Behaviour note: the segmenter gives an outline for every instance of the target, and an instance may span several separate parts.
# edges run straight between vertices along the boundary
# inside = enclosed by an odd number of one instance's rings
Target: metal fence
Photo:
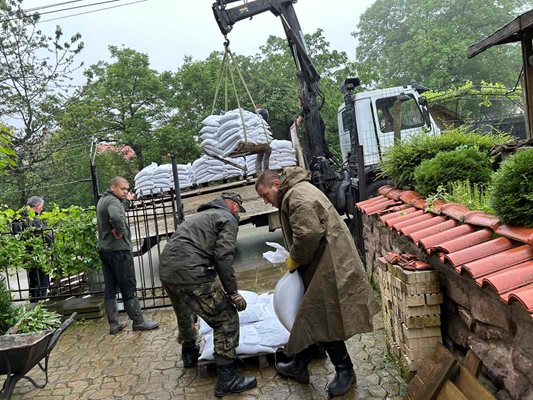
[[[127,218],[132,234],[134,260],[137,284],[137,294],[144,308],[151,308],[169,306],[170,302],[163,291],[159,277],[158,267],[159,257],[167,241],[174,231],[178,221],[177,203],[174,191],[160,194],[149,194],[134,202],[127,214]],[[96,296],[102,296],[104,288],[103,274],[100,268],[68,277],[52,277],[48,283],[46,278],[35,270],[27,269],[15,269],[9,265],[2,265],[0,269],[0,275],[5,276],[5,284],[15,302],[46,300],[52,301],[64,299],[71,297]],[[55,257],[53,247],[48,256],[52,258],[52,264]],[[2,233],[7,236],[14,233]],[[29,281],[35,281],[32,286]]]
[[[91,292],[87,274],[81,273],[73,276],[65,277],[50,277],[39,269],[33,268],[28,264],[27,269],[15,268],[11,265],[2,265],[0,268],[0,275],[4,277],[4,283],[11,294],[13,301],[18,302],[26,301],[53,300],[62,299],[83,294],[95,294],[98,292]],[[53,249],[44,256],[51,258],[50,262],[53,264],[55,256]],[[41,234],[54,233],[53,229],[45,229]],[[28,248],[29,264],[31,264],[32,253]],[[0,234],[14,236],[13,232],[5,232]],[[38,257],[35,253],[34,257]]]

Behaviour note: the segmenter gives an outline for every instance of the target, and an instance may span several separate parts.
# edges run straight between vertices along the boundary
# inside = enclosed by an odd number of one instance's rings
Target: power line
[[[94,3],[86,4],[73,7],[69,7],[61,9],[39,13],[38,12],[39,16],[55,13],[83,8],[90,7],[98,5],[112,3],[117,2],[123,0],[103,0],[105,1],[101,1]],[[0,22],[6,22],[21,19],[21,17],[17,15],[13,17],[4,19]],[[26,14],[23,16],[27,16]]]
[[[108,7],[98,9],[79,13],[72,14],[64,16],[48,19],[46,20],[36,22],[38,23],[42,23],[56,20],[63,19],[71,17],[76,16],[102,11],[116,8],[123,7],[139,3],[149,1],[147,0],[139,0],[137,1],[136,1],[124,4]]]
[[[72,1],[68,1],[60,3],[51,4],[43,6],[35,7],[23,10],[26,12],[31,12],[43,9],[50,8],[67,4],[76,3],[82,1],[86,1],[84,0],[70,0]]]

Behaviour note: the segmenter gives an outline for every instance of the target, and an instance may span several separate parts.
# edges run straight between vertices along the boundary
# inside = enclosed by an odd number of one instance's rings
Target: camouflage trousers
[[[239,340],[239,320],[238,313],[233,304],[227,300],[226,294],[218,282],[206,283],[198,285],[178,285],[162,282],[163,287],[170,299],[177,318],[179,332],[177,341],[184,347],[191,347],[196,343],[197,335],[195,324],[196,316],[200,316],[213,330],[214,348],[214,355],[229,359],[235,359]]]

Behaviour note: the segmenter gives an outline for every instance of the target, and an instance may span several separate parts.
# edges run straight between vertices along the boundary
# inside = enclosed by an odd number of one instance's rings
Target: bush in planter
[[[451,184],[452,182],[468,180],[472,184],[481,184],[488,183],[493,173],[489,156],[475,147],[468,147],[438,154],[432,159],[423,161],[414,171],[415,181],[415,188],[422,196],[427,196],[436,192],[439,187],[444,184]]]
[[[529,227],[533,227],[533,149],[519,150],[516,154],[511,156],[502,163],[499,170],[495,173],[493,181],[493,190],[491,196],[491,205],[495,212],[503,222],[513,225],[519,225]]]
[[[67,209],[60,209],[55,207],[50,211],[41,213],[41,217],[54,232],[55,239],[52,246],[46,245],[42,238],[35,234],[30,230],[26,230],[17,235],[8,234],[11,230],[11,223],[19,217],[21,213],[8,209],[0,211],[0,265],[7,266],[13,271],[36,266],[53,276],[72,276],[89,269],[102,268],[96,248],[97,242],[95,208],[85,210],[75,205]],[[27,246],[34,250],[30,253],[26,250]]]
[[[414,171],[423,161],[431,159],[440,153],[454,150],[462,146],[466,146],[470,147],[477,146],[481,152],[489,154],[492,147],[512,140],[512,137],[507,134],[480,134],[474,131],[468,132],[466,127],[459,127],[459,128],[443,132],[441,135],[432,135],[428,133],[422,133],[416,134],[396,145],[389,147],[385,152],[380,165],[381,175],[391,178],[396,186],[406,189],[414,189],[415,185]]]

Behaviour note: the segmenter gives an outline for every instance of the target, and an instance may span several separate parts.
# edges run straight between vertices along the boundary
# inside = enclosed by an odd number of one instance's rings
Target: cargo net
[[[233,54],[229,49],[229,40],[225,44],[225,50],[219,73],[211,114],[202,121],[203,126],[199,133],[201,141],[200,145],[205,153],[210,156],[219,159],[230,158],[262,153],[271,151],[270,143],[273,137],[268,124],[259,113],[253,99],[235,60]],[[234,73],[237,74],[249,100],[255,112],[247,111],[242,107],[235,83]],[[217,102],[222,85],[224,82],[224,112],[217,114],[215,112]],[[237,105],[236,109],[228,111],[228,90],[232,90]]]

